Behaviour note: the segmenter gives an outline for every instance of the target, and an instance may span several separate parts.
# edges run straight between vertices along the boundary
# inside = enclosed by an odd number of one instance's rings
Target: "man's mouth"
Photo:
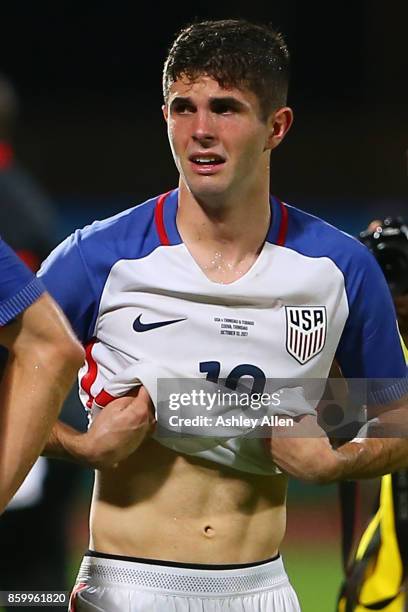
[[[194,171],[200,174],[212,174],[218,171],[225,162],[225,158],[217,154],[198,154],[189,156],[189,160],[192,166]]]

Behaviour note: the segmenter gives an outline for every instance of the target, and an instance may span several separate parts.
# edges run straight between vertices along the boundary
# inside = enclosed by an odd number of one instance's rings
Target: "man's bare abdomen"
[[[134,454],[115,469],[97,472],[91,514],[91,548],[99,552],[136,557],[170,560],[187,563],[223,564],[252,562],[274,556],[277,552],[285,530],[286,519],[285,502],[287,485],[285,476],[262,476],[242,472],[203,460],[178,454],[149,438]]]

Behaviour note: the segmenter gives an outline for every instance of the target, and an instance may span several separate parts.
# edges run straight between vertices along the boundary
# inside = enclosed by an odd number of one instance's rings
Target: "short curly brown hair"
[[[262,117],[265,121],[273,109],[286,105],[289,77],[289,53],[282,35],[269,26],[251,23],[240,19],[225,20],[205,21],[186,26],[178,34],[171,47],[164,65],[163,78],[163,91],[165,103],[167,101],[170,87],[181,75],[193,80],[204,74],[213,78],[223,87],[247,88],[258,96]]]

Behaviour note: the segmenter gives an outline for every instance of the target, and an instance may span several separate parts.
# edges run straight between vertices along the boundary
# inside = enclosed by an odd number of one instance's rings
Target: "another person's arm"
[[[0,416],[1,426],[0,461],[0,511],[2,511],[23,480],[42,450],[59,412],[64,399],[72,385],[76,374],[83,361],[83,350],[74,337],[61,311],[45,292],[19,316],[0,330],[0,343],[8,349],[9,356],[1,385],[1,401]]]

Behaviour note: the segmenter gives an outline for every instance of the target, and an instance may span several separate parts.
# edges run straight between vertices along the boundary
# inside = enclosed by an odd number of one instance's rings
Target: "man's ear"
[[[289,107],[282,107],[272,113],[268,119],[269,131],[265,148],[271,150],[277,147],[285,137],[293,122],[293,110]]]
[[[162,106],[162,110],[163,116],[166,122],[167,122],[168,118],[168,108],[166,104],[163,104]]]

